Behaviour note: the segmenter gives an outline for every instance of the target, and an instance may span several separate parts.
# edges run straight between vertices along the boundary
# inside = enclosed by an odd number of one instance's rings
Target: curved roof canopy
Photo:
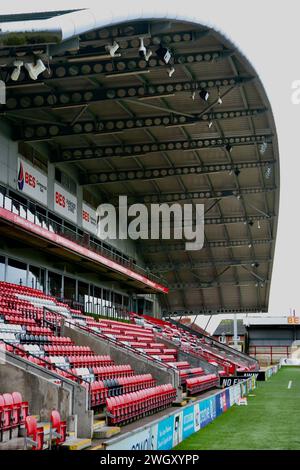
[[[7,104],[0,107],[5,119],[14,125],[14,138],[32,147],[46,149],[50,160],[62,169],[72,166],[86,192],[92,193],[95,201],[117,201],[118,195],[128,195],[129,202],[205,203],[205,245],[200,251],[185,251],[183,240],[144,240],[139,242],[139,248],[150,271],[161,275],[168,281],[170,293],[161,297],[164,313],[182,314],[267,311],[276,233],[279,195],[279,164],[276,132],[270,104],[257,74],[247,60],[228,39],[207,26],[172,18],[154,19],[142,18],[93,29],[55,44],[51,35],[47,46],[47,37],[15,46],[12,39],[3,42],[0,51],[1,75],[7,82]],[[45,62],[50,53],[49,68],[33,81],[23,67],[17,82],[10,79],[15,57],[26,62],[39,55]],[[139,50],[141,36],[146,50],[146,56]],[[108,45],[118,44],[112,58]],[[168,51],[171,55],[167,64],[163,57]]]

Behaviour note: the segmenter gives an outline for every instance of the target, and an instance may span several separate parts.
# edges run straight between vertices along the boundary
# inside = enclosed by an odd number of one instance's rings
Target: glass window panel
[[[0,281],[4,281],[5,279],[5,257],[1,256],[0,257]]]
[[[64,298],[71,300],[75,300],[76,298],[76,280],[65,276],[64,279]]]
[[[6,281],[12,283],[22,285],[26,285],[27,271],[27,265],[24,263],[14,260],[9,259],[8,262],[7,273],[7,277]]]
[[[52,272],[49,271],[48,276],[49,291],[50,295],[57,297],[61,297],[62,295],[62,276],[59,274]]]

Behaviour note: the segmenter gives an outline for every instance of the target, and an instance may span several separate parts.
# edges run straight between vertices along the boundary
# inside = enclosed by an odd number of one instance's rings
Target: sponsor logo
[[[85,220],[87,222],[91,221],[90,220],[90,216],[88,212],[84,210],[82,212],[82,216],[83,220]]]
[[[55,200],[56,204],[63,208],[67,208],[68,212],[71,212],[73,215],[75,212],[76,208],[76,204],[72,201],[60,193],[61,192],[56,191],[55,196]]]
[[[20,167],[19,168],[17,184],[18,184],[18,189],[22,191],[24,187],[24,171],[22,163],[20,163]]]

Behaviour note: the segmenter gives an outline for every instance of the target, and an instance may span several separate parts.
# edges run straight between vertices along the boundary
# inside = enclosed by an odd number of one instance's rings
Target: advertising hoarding
[[[17,167],[17,190],[28,196],[33,199],[47,206],[47,202],[48,180],[47,175],[42,172],[31,164],[18,156]]]
[[[71,221],[76,224],[77,222],[77,197],[55,182],[54,187],[54,210],[63,217]]]

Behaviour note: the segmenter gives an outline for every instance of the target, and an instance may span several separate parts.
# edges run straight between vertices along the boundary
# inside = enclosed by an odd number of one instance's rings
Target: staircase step
[[[105,421],[106,417],[106,413],[105,412],[101,412],[101,413],[94,414],[94,420],[102,420],[104,419]]]
[[[183,400],[180,402],[175,402],[171,405],[173,406],[178,407],[183,407],[187,404],[187,400],[185,400],[187,399]]]
[[[63,450],[77,451],[85,449],[91,447],[91,443],[92,443],[91,439],[86,438],[81,439],[77,438],[69,438],[59,447]]]
[[[93,427],[93,432],[94,432],[100,429],[104,426],[106,425],[106,421],[104,420],[94,420]]]
[[[111,437],[120,433],[120,427],[114,426],[104,426],[98,430],[94,431],[93,436],[96,439],[106,439],[111,438]]]
[[[105,450],[106,448],[105,444],[103,443],[98,444],[98,443],[94,445],[90,448],[87,450],[92,451]]]

